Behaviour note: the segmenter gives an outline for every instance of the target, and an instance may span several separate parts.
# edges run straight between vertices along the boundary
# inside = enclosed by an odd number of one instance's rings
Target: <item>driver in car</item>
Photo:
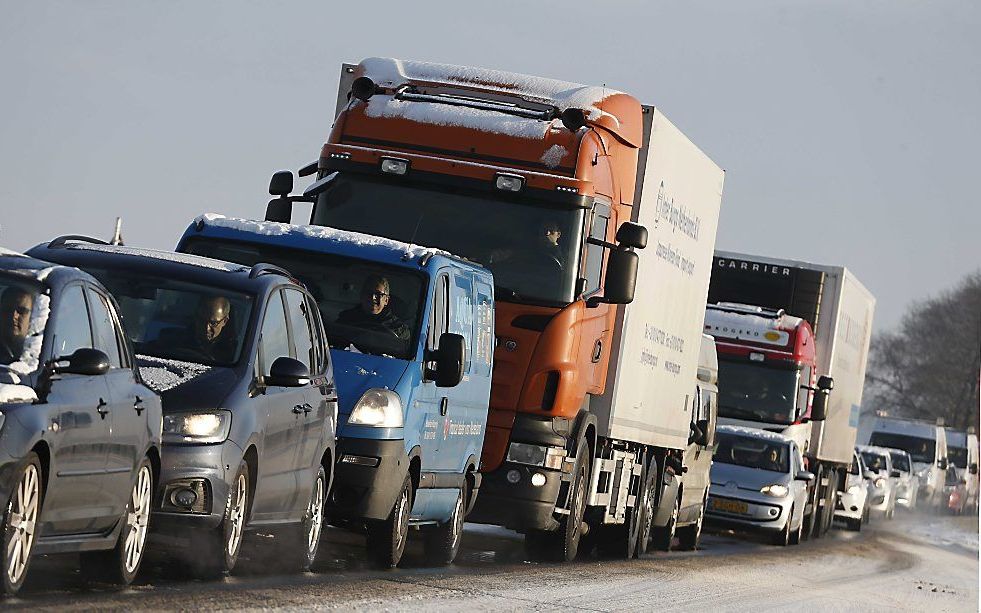
[[[30,318],[34,300],[31,293],[21,288],[13,286],[7,288],[0,297],[0,364],[9,365],[21,358],[24,342],[28,333]]]
[[[386,277],[378,275],[369,275],[362,286],[359,304],[340,312],[337,319],[337,323],[367,330],[382,331],[388,332],[400,340],[407,340],[411,337],[409,328],[394,312],[390,306],[390,284]]]
[[[768,449],[764,457],[761,468],[769,471],[782,472],[782,465],[780,461],[780,453],[778,449],[771,446]]]
[[[190,338],[172,340],[178,346],[184,347],[212,361],[220,363],[230,363],[234,358],[237,341],[229,323],[231,311],[231,304],[228,298],[223,296],[206,296],[201,298],[195,311]]]

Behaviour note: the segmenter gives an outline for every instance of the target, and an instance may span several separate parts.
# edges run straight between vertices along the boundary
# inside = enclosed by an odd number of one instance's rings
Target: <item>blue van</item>
[[[451,564],[459,548],[464,518],[472,507],[480,485],[478,469],[489,404],[494,344],[494,303],[492,274],[485,268],[443,252],[377,237],[322,227],[251,221],[208,214],[195,219],[183,236],[176,250],[246,264],[269,262],[286,268],[306,285],[318,303],[327,331],[340,403],[335,484],[328,508],[331,523],[366,531],[369,555],[379,567],[397,567],[402,557],[410,524],[422,530],[427,563],[438,565]]]

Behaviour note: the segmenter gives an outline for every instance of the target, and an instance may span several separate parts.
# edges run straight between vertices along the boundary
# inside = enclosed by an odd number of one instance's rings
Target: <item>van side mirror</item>
[[[80,348],[69,356],[57,358],[52,364],[51,372],[61,374],[75,374],[91,376],[103,375],[107,373],[110,366],[108,356],[103,351],[92,348]]]
[[[827,414],[829,398],[829,392],[827,389],[823,389],[819,388],[814,394],[812,402],[811,413],[810,419],[813,421],[821,421],[827,419]]]
[[[946,458],[942,458],[937,462],[937,466],[942,469],[946,470],[948,468],[949,464],[948,459]]]
[[[865,470],[863,476],[865,479],[870,480],[875,479],[877,475],[874,471],[869,470]]]
[[[625,222],[618,228],[615,239],[621,248],[631,248],[643,249],[647,246],[648,238],[648,231],[646,227],[632,222]]]
[[[815,476],[811,471],[802,470],[797,472],[795,476],[795,480],[810,482],[814,481]]]
[[[435,370],[428,372],[427,377],[434,381],[437,387],[455,387],[462,381],[466,356],[466,343],[464,337],[459,334],[446,332],[440,336],[438,349],[433,352],[430,357],[435,363]]]
[[[969,467],[969,472],[972,474],[978,474],[978,464],[976,463],[971,463]]]
[[[695,427],[697,428],[697,432],[693,432],[694,436],[690,442],[703,447],[709,446],[712,442],[709,430],[709,420],[705,419],[695,421]]]
[[[275,387],[301,387],[310,383],[310,375],[309,370],[305,364],[293,358],[283,356],[276,359],[270,367],[270,374],[263,377],[262,380],[263,385]]]
[[[825,390],[829,391],[833,389],[834,385],[834,381],[832,377],[823,375],[818,378],[817,384],[817,388],[821,390]]]

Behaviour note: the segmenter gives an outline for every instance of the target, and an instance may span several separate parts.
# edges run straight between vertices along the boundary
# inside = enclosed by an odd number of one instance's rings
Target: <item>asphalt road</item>
[[[823,538],[784,549],[727,533],[706,535],[700,551],[651,554],[632,561],[587,561],[566,565],[527,562],[519,535],[498,529],[469,525],[458,564],[444,570],[418,566],[419,550],[410,548],[408,568],[387,572],[370,570],[363,565],[361,538],[338,531],[329,532],[313,572],[299,575],[276,575],[266,560],[220,582],[198,582],[173,578],[165,566],[150,565],[137,585],[121,590],[109,586],[84,584],[77,569],[77,557],[65,556],[37,559],[20,597],[0,602],[4,609],[59,610],[114,610],[165,609],[210,610],[283,608],[341,608],[347,610],[414,610],[432,612],[454,610],[576,610],[599,611],[634,610],[856,610],[979,611],[978,518],[959,518],[898,515],[893,521],[875,520],[859,534],[836,529]]]

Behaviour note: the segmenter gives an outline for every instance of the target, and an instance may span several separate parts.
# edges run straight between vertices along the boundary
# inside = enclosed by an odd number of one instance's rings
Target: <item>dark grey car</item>
[[[161,400],[141,382],[130,347],[121,328],[115,302],[95,279],[81,271],[0,250],[0,500],[3,504],[2,547],[0,551],[0,588],[8,594],[17,592],[25,580],[31,557],[40,554],[80,552],[85,575],[127,584],[137,575],[144,555],[154,486],[160,471]]]
[[[144,379],[162,394],[164,406],[164,447],[160,489],[151,542],[179,556],[196,576],[214,578],[234,568],[246,530],[259,528],[273,532],[282,546],[278,560],[301,570],[309,567],[316,555],[333,464],[337,407],[335,387],[319,310],[307,290],[284,270],[261,263],[251,268],[201,257],[83,242],[76,239],[59,239],[30,251],[41,257],[78,266],[103,281],[119,302],[126,326],[138,354]]]

